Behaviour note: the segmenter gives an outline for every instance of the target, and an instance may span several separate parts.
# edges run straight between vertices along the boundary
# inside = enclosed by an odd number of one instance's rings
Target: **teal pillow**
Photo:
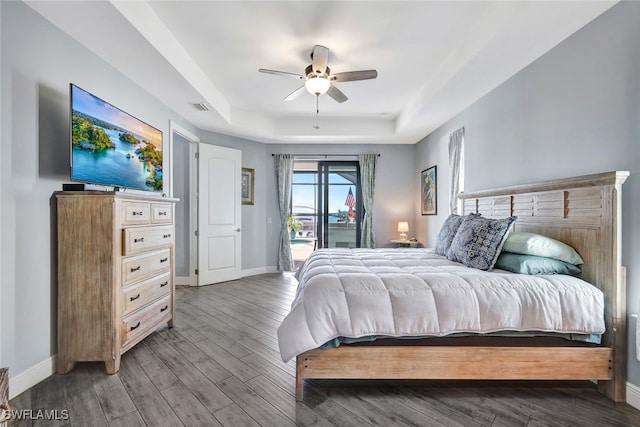
[[[496,261],[495,268],[497,268],[521,274],[535,275],[540,274],[557,274],[576,275],[581,273],[581,269],[575,265],[552,258],[543,257],[502,252]]]
[[[513,253],[551,258],[566,262],[574,265],[583,264],[583,260],[580,256],[571,246],[559,241],[539,234],[524,232],[511,232],[507,238],[503,247],[503,251]]]

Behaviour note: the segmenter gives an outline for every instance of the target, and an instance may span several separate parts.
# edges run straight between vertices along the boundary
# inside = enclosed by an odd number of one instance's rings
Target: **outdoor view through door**
[[[334,161],[312,162],[295,162],[292,189],[292,216],[290,222],[291,246],[295,269],[299,266],[315,248],[332,248],[337,247],[354,248],[360,246],[360,232],[362,209],[359,166],[358,162],[344,161]]]

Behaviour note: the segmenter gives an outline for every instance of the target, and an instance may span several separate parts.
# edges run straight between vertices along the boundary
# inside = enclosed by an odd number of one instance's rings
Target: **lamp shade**
[[[398,222],[397,232],[405,233],[409,231],[409,226],[408,222],[400,221],[402,222]]]
[[[323,77],[318,77],[310,76],[305,82],[305,86],[308,92],[314,95],[321,95],[327,92],[330,86],[330,82],[327,78]]]

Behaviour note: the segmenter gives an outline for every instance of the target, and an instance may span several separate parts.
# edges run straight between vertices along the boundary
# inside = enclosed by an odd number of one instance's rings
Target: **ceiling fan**
[[[304,80],[304,85],[300,87],[287,96],[284,100],[289,101],[295,99],[303,93],[305,89],[310,93],[318,97],[325,93],[338,102],[342,103],[349,98],[331,83],[336,82],[343,82],[373,79],[377,77],[377,70],[367,70],[344,72],[334,74],[330,74],[330,69],[328,65],[329,48],[321,45],[315,45],[311,53],[311,57],[312,63],[306,67],[304,75],[293,73],[260,68],[258,71],[263,73],[293,77],[297,79]]]

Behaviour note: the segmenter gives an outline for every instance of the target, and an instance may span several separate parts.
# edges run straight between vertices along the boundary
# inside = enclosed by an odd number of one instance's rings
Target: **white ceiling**
[[[62,2],[26,1],[27,4],[199,128],[267,142],[415,143],[612,6],[614,1],[202,1],[118,1]],[[341,104],[324,95],[319,98],[319,129],[315,129],[316,97],[307,93],[288,103],[282,99],[302,84],[297,79],[258,73],[258,67],[303,74],[314,44],[321,44],[330,48],[329,65],[332,73],[376,68],[379,77],[375,80],[335,83],[350,99]],[[210,111],[201,111],[193,106],[198,102],[207,105]],[[88,17],[100,16],[100,25]]]

